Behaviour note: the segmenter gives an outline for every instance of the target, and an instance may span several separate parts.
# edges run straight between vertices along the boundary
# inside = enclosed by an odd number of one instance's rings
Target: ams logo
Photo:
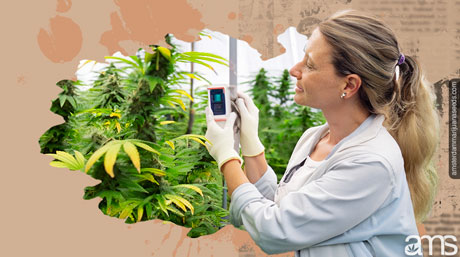
[[[405,246],[405,254],[408,256],[422,256],[422,245],[421,243],[422,239],[427,239],[429,244],[429,255],[433,255],[433,242],[435,239],[439,239],[440,243],[441,255],[446,256],[450,256],[454,255],[458,253],[458,248],[456,244],[451,243],[447,242],[447,239],[451,239],[452,241],[457,242],[457,238],[452,235],[447,235],[443,236],[439,235],[430,236],[428,235],[424,235],[421,237],[417,235],[411,235],[406,237],[405,242],[409,242],[411,239],[415,239],[417,241],[409,244]],[[453,251],[446,251],[445,247],[450,247]]]

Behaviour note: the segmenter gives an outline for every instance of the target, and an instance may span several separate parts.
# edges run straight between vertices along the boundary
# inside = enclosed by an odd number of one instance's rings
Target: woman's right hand
[[[250,97],[246,94],[239,91],[237,92],[238,98],[236,101],[239,111],[241,119],[241,130],[240,141],[242,153],[243,156],[247,156],[249,157],[256,156],[262,153],[265,149],[258,136],[258,131],[259,111],[258,109]]]

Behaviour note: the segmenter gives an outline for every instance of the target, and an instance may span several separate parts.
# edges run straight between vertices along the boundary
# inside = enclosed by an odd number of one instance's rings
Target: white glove
[[[258,131],[259,111],[251,98],[246,94],[242,92],[238,91],[237,93],[239,98],[236,101],[239,111],[241,119],[241,131],[240,140],[242,155],[251,157],[252,156],[256,156],[262,153],[265,149],[258,136]]]
[[[209,107],[206,107],[206,111],[207,129],[205,137],[212,143],[212,145],[207,142],[205,143],[211,156],[215,159],[218,164],[219,170],[221,170],[221,166],[230,160],[235,159],[239,160],[241,165],[242,161],[239,155],[234,148],[234,135],[233,128],[235,120],[237,116],[234,112],[231,113],[226,121],[224,128],[222,128],[218,125],[214,119],[214,116],[211,109]]]

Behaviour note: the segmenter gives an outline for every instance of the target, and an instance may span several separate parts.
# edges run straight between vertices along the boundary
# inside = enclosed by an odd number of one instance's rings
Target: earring
[[[346,96],[346,92],[345,92],[340,96],[341,98],[342,99]]]

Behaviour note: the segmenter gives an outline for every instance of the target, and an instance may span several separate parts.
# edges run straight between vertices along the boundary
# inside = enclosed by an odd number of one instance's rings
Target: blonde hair
[[[433,160],[439,140],[439,120],[435,105],[435,97],[432,86],[425,78],[419,62],[414,57],[405,55],[405,62],[399,65],[400,74],[398,79],[395,71],[401,51],[393,31],[381,20],[373,16],[354,10],[344,10],[336,13],[318,24],[318,29],[332,47],[332,56],[331,60],[338,76],[345,76],[351,74],[356,74],[360,76],[362,82],[359,92],[359,97],[365,107],[372,113],[386,115],[384,125],[397,142],[403,154],[406,176],[410,190],[415,217],[418,223],[424,221],[431,209],[437,189],[438,179]]]

